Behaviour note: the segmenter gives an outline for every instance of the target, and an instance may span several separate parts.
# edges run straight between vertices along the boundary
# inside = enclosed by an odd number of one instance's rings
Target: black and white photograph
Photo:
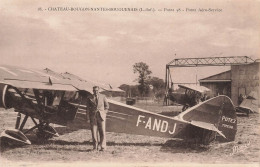
[[[47,0],[43,1],[25,0],[0,0],[0,167],[22,166],[26,167],[37,166],[41,167],[98,166],[156,167],[161,166],[247,166],[258,167],[260,160],[259,82],[260,76],[260,0],[133,0],[129,1],[111,0]]]

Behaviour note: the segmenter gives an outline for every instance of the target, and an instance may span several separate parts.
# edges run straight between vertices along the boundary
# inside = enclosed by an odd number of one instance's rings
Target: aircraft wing
[[[253,91],[251,91],[247,97],[243,100],[241,104],[237,107],[238,111],[240,110],[242,111],[246,111],[248,110],[253,113],[258,113],[258,97],[257,92]]]
[[[207,92],[205,91],[209,91],[211,90],[203,86],[195,85],[177,85],[181,88],[188,89],[202,93]]]
[[[91,87],[91,92],[93,87],[94,86],[98,86],[105,91],[121,92],[125,92],[124,91],[116,87],[113,87],[109,84],[105,84],[94,81],[88,80],[86,80],[76,75],[66,72],[64,73],[61,74],[61,75],[66,78],[71,80],[76,85],[80,88],[82,88],[82,89]]]
[[[13,86],[19,88],[26,88],[39,89],[58,90],[73,91],[77,91],[77,89],[69,82],[65,79],[52,76],[42,72],[38,70],[31,69],[27,69],[19,67],[3,65],[0,65],[0,83],[1,83]]]
[[[81,78],[75,76],[74,78],[74,76],[72,77],[68,75],[69,73],[65,72],[67,73],[59,73],[55,72],[50,69],[46,68],[47,69],[42,70],[42,72],[55,78],[58,78],[64,80],[68,83],[72,85],[77,89],[75,90],[84,90],[89,92],[93,92],[92,91],[94,84],[92,84],[89,82],[88,82]]]

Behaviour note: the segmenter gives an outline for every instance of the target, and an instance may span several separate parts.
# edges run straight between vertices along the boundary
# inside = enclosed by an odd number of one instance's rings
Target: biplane
[[[199,103],[204,96],[203,102],[204,101],[208,99],[205,96],[206,93],[210,91],[211,90],[203,86],[193,85],[178,85],[181,90],[182,88],[183,92],[175,92],[170,89],[167,95],[167,98],[173,102],[174,104],[181,105],[183,106],[182,111],[184,111],[189,108]]]
[[[73,75],[63,74],[59,74],[49,70],[41,70],[27,69],[19,67],[0,65],[0,107],[7,109],[14,108],[10,112],[17,112],[17,116],[15,129],[6,129],[2,134],[1,139],[16,143],[27,144],[31,144],[30,140],[25,136],[30,132],[35,131],[37,136],[42,139],[48,139],[52,137],[58,136],[57,131],[50,125],[55,124],[66,126],[75,123],[79,125],[78,129],[85,129],[86,119],[86,100],[91,94],[93,83],[80,79]],[[106,121],[106,128],[108,132],[124,133],[128,134],[150,136],[155,136],[169,138],[191,139],[196,138],[200,143],[207,144],[219,137],[223,141],[234,141],[237,128],[237,120],[234,106],[231,100],[226,96],[222,95],[203,102],[190,108],[176,116],[170,117],[141,109],[108,99],[109,105],[109,110]],[[24,128],[28,119],[33,120],[34,126],[28,129]]]

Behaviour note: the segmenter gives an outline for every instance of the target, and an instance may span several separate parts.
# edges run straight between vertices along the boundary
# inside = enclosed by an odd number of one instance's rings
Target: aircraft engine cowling
[[[11,108],[10,100],[10,96],[8,92],[9,85],[4,84],[0,84],[0,108],[4,108],[6,109]]]

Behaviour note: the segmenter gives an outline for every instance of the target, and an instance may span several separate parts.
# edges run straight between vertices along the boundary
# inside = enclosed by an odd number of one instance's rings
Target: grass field
[[[72,131],[71,129],[54,125],[61,136],[53,138],[47,141],[41,141],[32,133],[27,136],[34,143],[31,145],[20,147],[7,147],[4,145],[1,146],[1,157],[2,165],[21,164],[26,164],[61,163],[73,163],[77,162],[90,163],[120,163],[124,164],[129,163],[153,163],[151,164],[168,163],[172,164],[179,163],[226,163],[230,164],[245,163],[259,163],[259,157],[260,144],[259,139],[259,114],[252,114],[248,117],[238,117],[238,129],[235,141],[234,142],[224,143],[214,142],[207,146],[187,143],[178,139],[168,139],[156,137],[152,137],[114,133],[107,132],[107,141],[108,149],[104,152],[92,152],[91,138],[91,134],[89,130],[83,129],[76,131]],[[0,110],[0,131],[10,128],[13,128],[15,124],[16,114],[13,110]],[[158,113],[173,111],[173,115],[178,114],[179,107],[164,107],[160,104],[155,103],[151,104],[138,104],[135,106]],[[31,122],[29,122],[25,128],[30,127]]]

